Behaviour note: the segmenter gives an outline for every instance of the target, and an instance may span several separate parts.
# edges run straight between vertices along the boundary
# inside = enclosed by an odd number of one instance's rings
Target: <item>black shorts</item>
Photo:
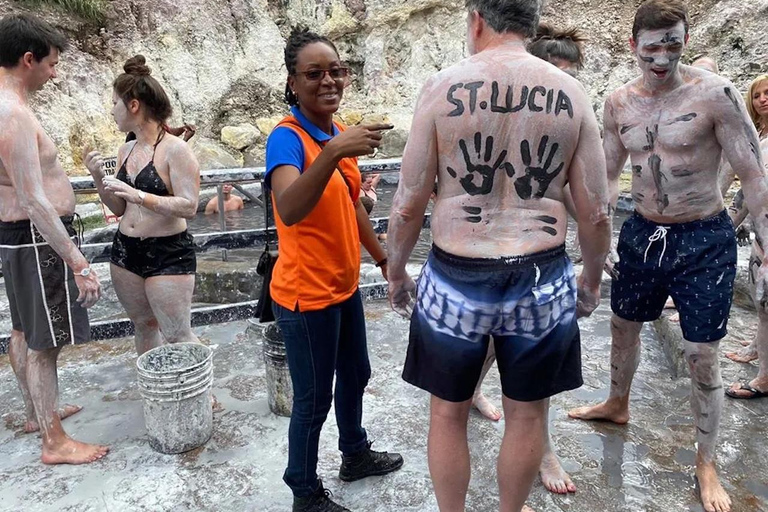
[[[612,282],[611,303],[613,313],[626,320],[640,322],[652,321],[659,318],[668,297],[672,297],[680,314],[680,322],[684,338],[691,342],[711,342],[721,340],[727,333],[727,325],[732,299],[737,259],[737,246],[734,228],[728,214],[724,211],[717,215],[706,219],[679,224],[659,225],[636,213],[626,220],[621,230],[618,246],[619,262],[616,267],[619,277]]]
[[[576,317],[576,284],[572,265],[563,247],[516,258],[480,259],[457,257],[434,247],[418,280],[416,305],[411,320],[409,344],[403,377],[406,381],[442,399],[453,402],[467,401],[472,397],[485,361],[491,336],[493,336],[503,393],[508,398],[519,401],[537,401],[582,386],[580,338]]]
[[[112,243],[110,262],[145,279],[151,277],[169,275],[179,275],[196,274],[196,258],[193,237],[186,231],[171,236],[142,238],[126,236],[118,230]]]
[[[13,330],[24,332],[28,348],[35,350],[43,350],[90,341],[90,330],[87,310],[75,301],[79,294],[73,273],[60,257],[47,243],[29,220],[12,222],[0,222],[0,256],[9,303]],[[77,244],[77,237],[72,225],[73,217],[62,217],[62,222],[70,235]]]

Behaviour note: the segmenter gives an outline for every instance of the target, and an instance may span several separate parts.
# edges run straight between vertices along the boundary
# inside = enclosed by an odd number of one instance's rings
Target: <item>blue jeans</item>
[[[335,396],[335,411],[339,433],[339,448],[345,456],[358,453],[366,448],[367,434],[362,425],[363,394],[371,373],[368,355],[364,315],[360,292],[356,291],[351,297],[343,302],[318,311],[300,312],[297,307],[294,312],[273,302],[273,311],[285,342],[288,364],[292,380],[294,397],[289,430],[289,460],[283,479],[297,497],[307,497],[317,490],[319,483],[317,474],[318,450],[320,433]],[[336,377],[335,394],[333,389],[334,373]]]

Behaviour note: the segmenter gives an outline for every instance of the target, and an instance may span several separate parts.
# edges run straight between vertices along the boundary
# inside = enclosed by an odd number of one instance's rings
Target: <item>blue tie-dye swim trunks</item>
[[[403,376],[406,381],[444,400],[459,402],[471,399],[486,357],[491,336],[493,336],[504,396],[519,401],[539,400],[582,386],[580,338],[576,317],[576,284],[572,265],[563,246],[530,255],[509,258],[485,259],[457,257],[434,246],[418,280],[416,304],[411,320],[409,346]]]

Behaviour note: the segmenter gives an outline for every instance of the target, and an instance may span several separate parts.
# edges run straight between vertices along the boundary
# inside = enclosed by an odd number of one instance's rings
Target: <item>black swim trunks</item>
[[[0,222],[0,255],[10,310],[13,329],[24,332],[27,345],[32,350],[43,350],[90,341],[90,330],[87,310],[76,301],[79,295],[73,272],[47,243],[29,220],[11,222]],[[73,241],[78,242],[72,217],[62,217],[62,221]]]
[[[118,230],[114,238],[111,250],[111,263],[127,270],[145,279],[153,276],[196,274],[196,258],[193,237],[186,231],[171,236],[142,238],[126,236]]]
[[[612,282],[611,303],[613,312],[622,319],[638,322],[654,321],[660,316],[667,298],[671,295],[680,314],[680,322],[684,338],[691,342],[715,342],[727,335],[727,324],[732,301],[733,285],[736,273],[737,246],[733,224],[725,210],[718,215],[705,219],[679,224],[659,225],[636,213],[626,220],[621,230],[617,249],[620,260],[616,267],[619,277]]]
[[[491,335],[494,341],[503,394],[516,401],[537,401],[582,386],[580,336],[576,316],[576,282],[572,265],[563,246],[534,254],[514,258],[481,259],[460,257],[449,254],[435,246],[430,254],[418,281],[416,306],[411,318],[410,339],[403,377],[408,382],[444,400],[458,402],[469,400],[473,394],[486,358]]]

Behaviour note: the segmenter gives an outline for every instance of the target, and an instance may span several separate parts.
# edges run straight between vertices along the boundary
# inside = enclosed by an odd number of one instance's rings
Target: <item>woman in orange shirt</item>
[[[289,432],[289,462],[283,478],[294,493],[294,512],[341,512],[349,510],[331,501],[316,473],[320,432],[334,397],[342,461],[339,476],[345,482],[396,471],[404,464],[401,455],[372,451],[365,430],[361,425],[363,392],[370,376],[362,300],[358,289],[361,242],[386,277],[386,254],[380,245],[364,208],[359,201],[361,180],[356,157],[370,154],[381,142],[381,130],[392,128],[386,125],[364,125],[348,128],[332,120],[339,107],[348,74],[332,41],[303,29],[294,29],[287,42],[284,56],[287,70],[286,102],[291,106],[291,114],[279,123],[268,139],[266,184],[272,191],[280,254],[275,265],[270,289],[275,317],[283,335],[293,385],[294,399]]]

